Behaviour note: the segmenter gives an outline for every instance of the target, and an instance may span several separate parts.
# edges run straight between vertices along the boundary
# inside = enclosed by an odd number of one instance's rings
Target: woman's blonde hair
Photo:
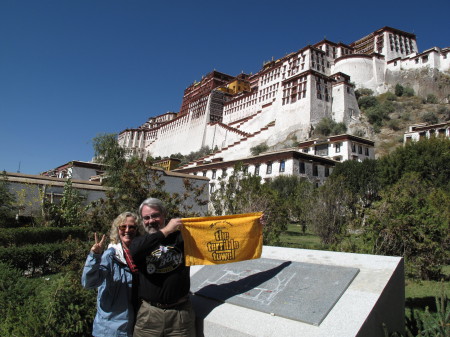
[[[126,211],[117,216],[113,222],[110,231],[110,242],[114,244],[118,244],[120,241],[119,233],[118,230],[118,226],[124,223],[126,219],[126,218],[130,217],[134,218],[137,228],[136,232],[136,236],[139,236],[141,231],[140,229],[140,225],[138,222],[138,217],[135,213]]]

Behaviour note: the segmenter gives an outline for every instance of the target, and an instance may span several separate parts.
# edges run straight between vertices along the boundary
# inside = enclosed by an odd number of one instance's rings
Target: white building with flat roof
[[[432,138],[433,137],[437,137],[450,138],[450,122],[445,122],[443,123],[429,125],[426,123],[422,123],[409,126],[408,130],[404,135],[404,145],[412,141],[418,141],[422,139]]]

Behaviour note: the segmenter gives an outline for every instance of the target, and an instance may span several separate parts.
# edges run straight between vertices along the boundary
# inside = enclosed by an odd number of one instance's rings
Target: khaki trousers
[[[143,301],[137,314],[133,337],[183,337],[195,337],[195,314],[192,308],[190,300],[173,309],[163,309],[152,306],[148,302]]]

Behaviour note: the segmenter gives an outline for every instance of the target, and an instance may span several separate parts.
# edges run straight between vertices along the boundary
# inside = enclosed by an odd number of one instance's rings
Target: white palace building
[[[325,177],[338,160],[374,158],[373,141],[349,135],[334,136],[320,144],[313,144],[318,140],[311,140],[311,132],[319,121],[326,117],[350,125],[359,120],[360,113],[354,91],[358,88],[368,88],[379,94],[393,87],[397,83],[387,83],[390,74],[403,70],[418,69],[427,67],[443,71],[450,70],[450,48],[432,48],[423,52],[418,52],[416,35],[389,27],[384,27],[350,44],[338,43],[324,40],[291,53],[277,60],[265,63],[260,71],[251,75],[243,73],[235,76],[213,71],[185,89],[179,113],[171,112],[153,117],[136,129],[126,129],[119,134],[118,143],[132,155],[169,157],[174,153],[188,154],[206,146],[216,151],[210,155],[176,170],[183,173],[200,174],[212,177],[213,173],[244,159],[248,161],[249,169],[271,172],[275,169],[266,165],[276,163],[279,169],[286,173],[288,167],[298,173],[303,162],[311,164],[309,178],[314,172]],[[298,147],[252,157],[249,149],[264,142],[270,147],[288,141],[294,135],[300,143]],[[336,147],[344,149],[338,154],[334,153]],[[323,151],[315,152],[318,147]],[[311,151],[304,151],[309,146]],[[313,165],[319,168],[316,172]]]

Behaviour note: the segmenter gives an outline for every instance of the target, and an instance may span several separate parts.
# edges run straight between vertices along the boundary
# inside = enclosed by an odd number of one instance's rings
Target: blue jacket
[[[132,302],[132,275],[123,258],[123,252],[120,244],[109,248],[102,254],[94,254],[90,252],[86,260],[82,276],[82,286],[87,289],[98,288],[97,301],[97,313],[94,320],[92,334],[96,337],[109,337],[113,336],[128,337],[132,336],[134,321],[134,312]]]

